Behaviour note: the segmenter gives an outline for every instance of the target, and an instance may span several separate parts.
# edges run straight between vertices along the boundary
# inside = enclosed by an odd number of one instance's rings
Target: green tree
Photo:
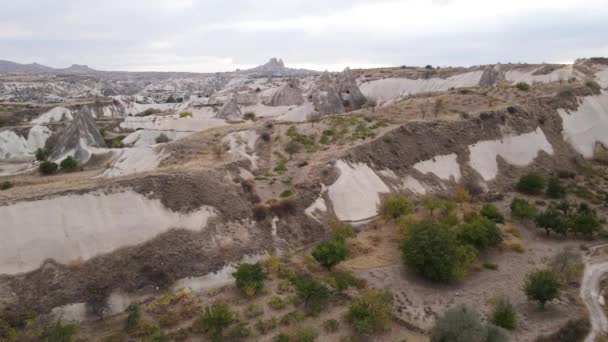
[[[68,156],[60,162],[60,166],[61,170],[66,171],[73,171],[77,168],[78,164],[78,160],[72,157],[73,156]]]
[[[558,276],[553,270],[537,270],[526,275],[524,289],[526,295],[528,299],[538,301],[543,308],[546,302],[550,301],[558,297],[560,292],[560,284]]]
[[[514,198],[511,203],[510,207],[512,216],[521,220],[534,218],[536,216],[537,210],[533,205],[529,204],[526,200],[518,198]]]
[[[555,209],[550,207],[538,215],[535,220],[537,226],[541,228],[545,229],[547,236],[552,231],[558,234],[566,235],[568,228],[568,224],[566,220],[559,211]]]
[[[490,322],[497,326],[504,328],[508,330],[515,330],[517,323],[516,311],[513,305],[507,297],[502,296],[496,300],[493,306]]]
[[[516,186],[516,188],[519,192],[530,195],[537,195],[541,194],[545,187],[545,179],[540,175],[536,173],[530,173],[521,177]]]
[[[550,177],[547,183],[546,196],[550,198],[557,199],[562,198],[564,197],[566,193],[566,189],[562,186],[560,180],[556,177]]]
[[[495,222],[485,217],[481,216],[474,219],[467,223],[462,224],[458,229],[458,239],[464,244],[469,244],[475,247],[479,250],[482,250],[488,247],[498,244],[502,239],[502,238]]]
[[[482,207],[480,211],[480,214],[485,217],[497,223],[504,223],[504,216],[495,205],[490,203],[485,203]]]
[[[424,220],[419,222],[413,222],[409,225],[407,236],[402,242],[401,249],[405,264],[410,267],[417,273],[428,279],[436,281],[448,281],[459,277],[464,274],[463,270],[467,267],[462,257],[457,238],[456,233],[446,225],[433,220]]]
[[[61,321],[57,321],[56,323],[47,328],[47,331],[45,332],[46,342],[71,342],[79,327],[75,324],[66,324],[64,325]]]
[[[370,335],[382,332],[390,321],[392,315],[393,301],[392,295],[388,290],[372,289],[367,289],[358,297],[352,300],[349,312],[349,318],[355,331],[359,335]]]
[[[228,304],[220,303],[215,303],[210,306],[206,306],[202,314],[198,319],[198,323],[203,330],[210,335],[214,341],[221,341],[223,338],[223,331],[235,321],[236,317],[235,313],[230,308]]]
[[[43,161],[43,162],[39,164],[39,170],[41,174],[48,175],[53,174],[57,171],[58,167],[56,163],[48,161]]]
[[[35,157],[37,161],[46,161],[50,154],[50,152],[45,148],[38,148],[35,153]]]
[[[470,193],[468,192],[464,186],[459,186],[456,190],[452,196],[453,200],[458,203],[459,203],[461,208],[462,208],[463,203],[471,201],[472,197]]]
[[[238,268],[232,275],[235,279],[236,286],[246,294],[246,295],[251,296],[255,295],[258,292],[263,289],[264,285],[264,281],[266,277],[263,268],[259,263],[251,264],[245,263],[241,263]]]
[[[312,252],[312,256],[323,266],[328,269],[330,269],[345,259],[349,255],[349,251],[344,241],[345,240],[336,239],[332,238],[321,242],[316,245]]]
[[[425,209],[429,210],[430,215],[434,217],[435,210],[444,210],[448,214],[454,210],[455,206],[452,202],[434,195],[425,195],[421,200],[421,204]]]
[[[383,199],[378,208],[378,212],[383,218],[387,219],[395,220],[402,216],[407,215],[413,212],[413,205],[411,201],[405,196],[401,195],[392,195],[394,196],[389,196]]]
[[[285,152],[289,154],[289,158],[291,161],[293,154],[297,153],[301,150],[302,146],[301,144],[294,140],[290,140],[285,147]]]
[[[310,275],[302,274],[297,274],[290,279],[298,297],[304,304],[305,308],[309,314],[317,315],[326,305],[329,299],[329,289],[319,281]]]
[[[127,318],[125,324],[125,328],[126,332],[131,330],[137,326],[140,320],[141,316],[140,309],[139,305],[135,304],[131,304],[126,308]]]

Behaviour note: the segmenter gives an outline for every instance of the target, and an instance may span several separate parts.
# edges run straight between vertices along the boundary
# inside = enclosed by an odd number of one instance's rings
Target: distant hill
[[[10,61],[0,60],[0,73],[91,73],[97,71],[85,65],[79,65],[75,64],[67,68],[54,68],[43,65],[36,63],[26,64],[22,64]]]
[[[285,67],[283,60],[275,58],[271,58],[266,64],[258,66],[254,68],[240,71],[240,73],[246,74],[252,76],[260,77],[285,76],[304,76],[314,74],[318,74],[318,72],[310,70],[302,69],[296,69]]]

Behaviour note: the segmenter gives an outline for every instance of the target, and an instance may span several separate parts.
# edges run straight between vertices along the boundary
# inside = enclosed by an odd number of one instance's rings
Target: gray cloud
[[[108,0],[101,2],[66,0],[23,0],[4,4],[0,17],[0,58],[22,62],[37,62],[59,67],[79,62],[99,69],[142,70],[219,71],[260,64],[272,56],[283,57],[288,64],[324,68],[337,68],[346,65],[469,65],[513,61],[542,62],[562,62],[585,56],[608,55],[608,43],[602,33],[608,32],[608,0],[511,1],[508,7],[501,1],[494,4],[489,0],[416,0],[392,1],[250,0]]]

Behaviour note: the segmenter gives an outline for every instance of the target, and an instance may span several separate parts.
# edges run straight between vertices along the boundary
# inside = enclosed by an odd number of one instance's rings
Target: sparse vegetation
[[[72,342],[73,338],[78,330],[78,325],[69,323],[65,324],[59,320],[48,328],[44,335],[45,335],[45,342]]]
[[[160,113],[163,112],[159,109],[151,108],[147,108],[147,109],[140,113],[138,116],[147,116]]]
[[[566,235],[568,228],[568,224],[566,220],[562,215],[561,212],[551,207],[542,212],[536,217],[535,221],[537,226],[541,228],[545,229],[547,236],[552,232],[559,234]]]
[[[329,299],[329,292],[328,288],[312,276],[304,274],[297,274],[291,278],[291,281],[299,298],[304,304],[306,310],[309,314],[316,315],[326,306]]]
[[[253,112],[245,112],[243,116],[243,120],[246,120],[255,121],[256,117],[256,114]]]
[[[549,269],[544,270],[540,270],[532,272],[526,275],[524,290],[527,297],[530,300],[539,301],[540,306],[544,308],[546,302],[550,301],[558,297],[560,292],[560,284],[558,276],[555,272]]]
[[[125,324],[125,329],[126,331],[130,331],[136,327],[140,320],[141,316],[140,309],[139,305],[135,304],[131,304],[126,308],[127,318]]]
[[[527,219],[532,219],[536,216],[537,210],[534,206],[527,202],[526,200],[518,198],[514,198],[511,203],[510,207],[512,216],[515,218],[522,220]]]
[[[469,342],[473,341],[484,342],[509,342],[509,335],[507,331],[492,324],[484,324],[476,311],[468,306],[464,305],[459,305],[449,309],[441,316],[436,321],[434,326],[431,331],[431,342]]]
[[[559,199],[564,197],[566,193],[566,189],[562,186],[560,181],[559,178],[554,177],[550,177],[547,183],[546,195],[547,197],[555,199]]]
[[[113,139],[110,144],[111,148],[124,148],[125,146],[122,140],[118,138],[117,139]]]
[[[198,325],[216,341],[219,341],[223,339],[223,331],[231,325],[235,320],[235,315],[228,305],[223,303],[215,303],[210,306],[206,306],[202,314],[198,320]]]
[[[463,224],[458,227],[457,237],[464,245],[468,244],[473,246],[479,250],[482,250],[488,247],[493,246],[502,241],[502,238],[495,222],[485,217],[481,216]]]
[[[35,153],[35,157],[37,161],[46,161],[50,154],[50,150],[49,152],[46,148],[38,148]]]
[[[386,327],[392,316],[393,297],[389,291],[377,289],[369,289],[364,291],[361,295],[353,300],[350,306],[349,315],[349,319],[355,331],[358,335],[371,335],[382,332]]]
[[[285,152],[289,154],[289,157],[290,161],[293,157],[293,154],[295,154],[299,152],[301,150],[302,146],[301,144],[294,140],[290,140],[285,147]]]

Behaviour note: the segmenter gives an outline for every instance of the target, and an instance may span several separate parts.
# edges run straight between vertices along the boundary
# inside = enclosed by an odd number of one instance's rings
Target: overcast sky
[[[163,71],[190,71],[201,72],[226,71],[259,65],[274,56],[282,58],[289,67],[337,70],[346,66],[361,67],[396,65],[471,65],[501,62],[570,62],[579,57],[608,56],[608,0],[101,0],[0,0],[0,58],[25,63],[37,62],[56,67],[64,67],[77,63],[104,70]]]

